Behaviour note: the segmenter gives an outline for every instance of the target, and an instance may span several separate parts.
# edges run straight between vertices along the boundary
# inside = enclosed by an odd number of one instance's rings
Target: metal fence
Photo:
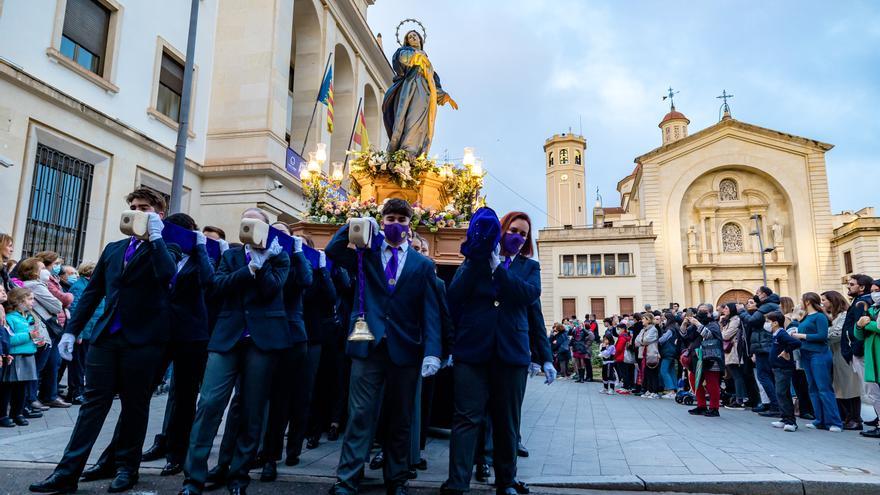
[[[89,201],[93,179],[94,165],[78,159],[38,143],[31,189],[31,193],[23,247],[23,256],[27,257],[44,250],[50,250],[59,253],[64,259],[66,264],[77,266],[82,260],[89,207]]]

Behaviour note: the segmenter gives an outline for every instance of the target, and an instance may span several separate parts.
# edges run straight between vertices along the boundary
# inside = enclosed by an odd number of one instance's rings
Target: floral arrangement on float
[[[372,217],[381,222],[381,216],[380,212],[383,204],[378,203],[373,197],[365,201],[355,199],[349,200],[342,200],[328,199],[318,208],[320,215],[310,215],[309,220],[314,223],[340,225],[346,223],[349,218],[366,217]],[[464,213],[457,209],[451,204],[440,210],[425,207],[417,202],[412,204],[414,215],[410,224],[417,227],[424,227],[431,232],[436,232],[445,228],[461,228],[466,227],[471,215]]]
[[[372,149],[361,151],[349,152],[353,158],[349,162],[352,172],[371,180],[382,177],[390,180],[399,186],[405,188],[415,188],[419,186],[427,173],[438,171],[436,161],[423,155],[414,157],[402,150],[390,152]]]

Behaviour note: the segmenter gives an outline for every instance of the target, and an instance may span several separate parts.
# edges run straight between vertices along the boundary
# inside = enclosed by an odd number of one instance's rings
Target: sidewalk
[[[692,417],[674,401],[598,394],[600,383],[578,384],[564,379],[548,387],[537,377],[529,381],[523,413],[522,436],[531,456],[519,459],[519,477],[532,485],[604,489],[751,494],[817,494],[846,492],[851,495],[880,493],[880,441],[860,437],[856,432],[831,433],[803,428],[792,434],[770,427],[770,420],[746,411],[721,411],[721,418]],[[77,413],[76,407],[65,410],[52,410],[28,427],[0,429],[0,461],[56,463],[66,444]],[[322,442],[318,449],[304,450],[299,467],[279,466],[279,474],[333,477],[341,442]],[[419,482],[440,483],[446,478],[448,459],[448,440],[430,438],[425,454],[430,469],[419,473]],[[93,463],[109,440],[120,407],[116,402],[90,459]],[[161,425],[165,396],[153,399],[147,445]],[[381,478],[381,471],[366,471],[369,478]],[[162,468],[163,462],[150,462],[144,467]],[[219,447],[219,435],[213,452]]]

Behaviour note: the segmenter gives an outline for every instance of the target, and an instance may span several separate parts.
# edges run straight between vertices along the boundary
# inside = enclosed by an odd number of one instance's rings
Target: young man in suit
[[[281,352],[293,345],[283,298],[283,289],[290,267],[290,259],[275,238],[269,248],[261,249],[250,246],[231,248],[224,252],[213,280],[212,297],[222,297],[222,307],[208,345],[208,360],[184,466],[185,482],[179,494],[201,494],[206,481],[208,457],[233,388],[238,381],[241,394],[241,412],[234,453],[226,482],[232,495],[244,494],[250,479],[248,473],[258,445],[273,371]],[[251,218],[269,223],[267,214],[255,207],[243,212],[242,218]]]
[[[172,318],[171,340],[154,377],[154,385],[160,384],[169,365],[173,363],[172,385],[169,390],[162,430],[156,437],[156,442],[162,445],[167,462],[160,475],[167,476],[181,473],[194,415],[197,397],[207,358],[207,345],[209,333],[205,295],[213,279],[213,268],[205,246],[206,238],[197,228],[195,221],[188,214],[176,213],[166,218],[165,222],[176,225],[186,230],[195,232],[196,243],[191,253],[183,253],[179,245],[171,241],[167,245],[176,263],[176,272],[170,283]],[[92,481],[113,477],[116,471],[115,454],[121,423],[117,423],[112,441],[104,451],[95,465],[82,473],[81,481]]]
[[[131,209],[149,213],[149,240],[140,240],[134,237],[113,242],[106,246],[84,291],[59,343],[59,353],[66,361],[71,359],[75,340],[103,299],[106,310],[93,329],[86,364],[85,402],[80,409],[70,440],[56,469],[47,479],[29,486],[33,493],[69,493],[77,490],[77,482],[117,392],[122,404],[120,435],[115,449],[116,475],[109,488],[109,492],[120,492],[131,488],[137,481],[142,448],[147,425],[155,369],[160,363],[170,336],[171,321],[170,282],[176,271],[176,264],[162,238],[165,203],[163,198],[151,190],[143,188],[130,193],[126,199]]]
[[[357,493],[363,467],[374,436],[377,416],[384,393],[388,424],[385,448],[384,480],[387,494],[406,495],[414,401],[420,363],[422,377],[434,375],[440,367],[441,341],[433,264],[427,258],[411,250],[406,238],[413,210],[406,201],[397,198],[386,201],[382,208],[384,236],[375,238],[373,245],[357,251],[348,247],[348,225],[341,228],[333,237],[325,250],[329,258],[357,275],[353,312],[348,328],[353,328],[358,318],[364,318],[375,340],[367,342],[348,342],[347,352],[352,358],[349,405],[349,417],[337,471],[337,482],[330,492],[339,495],[352,495]],[[373,234],[378,234],[378,224],[372,221]]]

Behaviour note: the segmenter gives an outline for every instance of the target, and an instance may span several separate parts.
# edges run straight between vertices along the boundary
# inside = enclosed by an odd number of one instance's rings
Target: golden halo
[[[398,25],[395,34],[395,36],[399,46],[403,46],[405,44],[401,42],[399,35],[401,27],[406,23],[415,24],[420,28],[420,32],[422,39],[423,46],[427,39],[426,30],[424,26],[421,22],[416,19],[408,18],[401,21]],[[406,33],[407,32],[412,29],[407,29]]]

